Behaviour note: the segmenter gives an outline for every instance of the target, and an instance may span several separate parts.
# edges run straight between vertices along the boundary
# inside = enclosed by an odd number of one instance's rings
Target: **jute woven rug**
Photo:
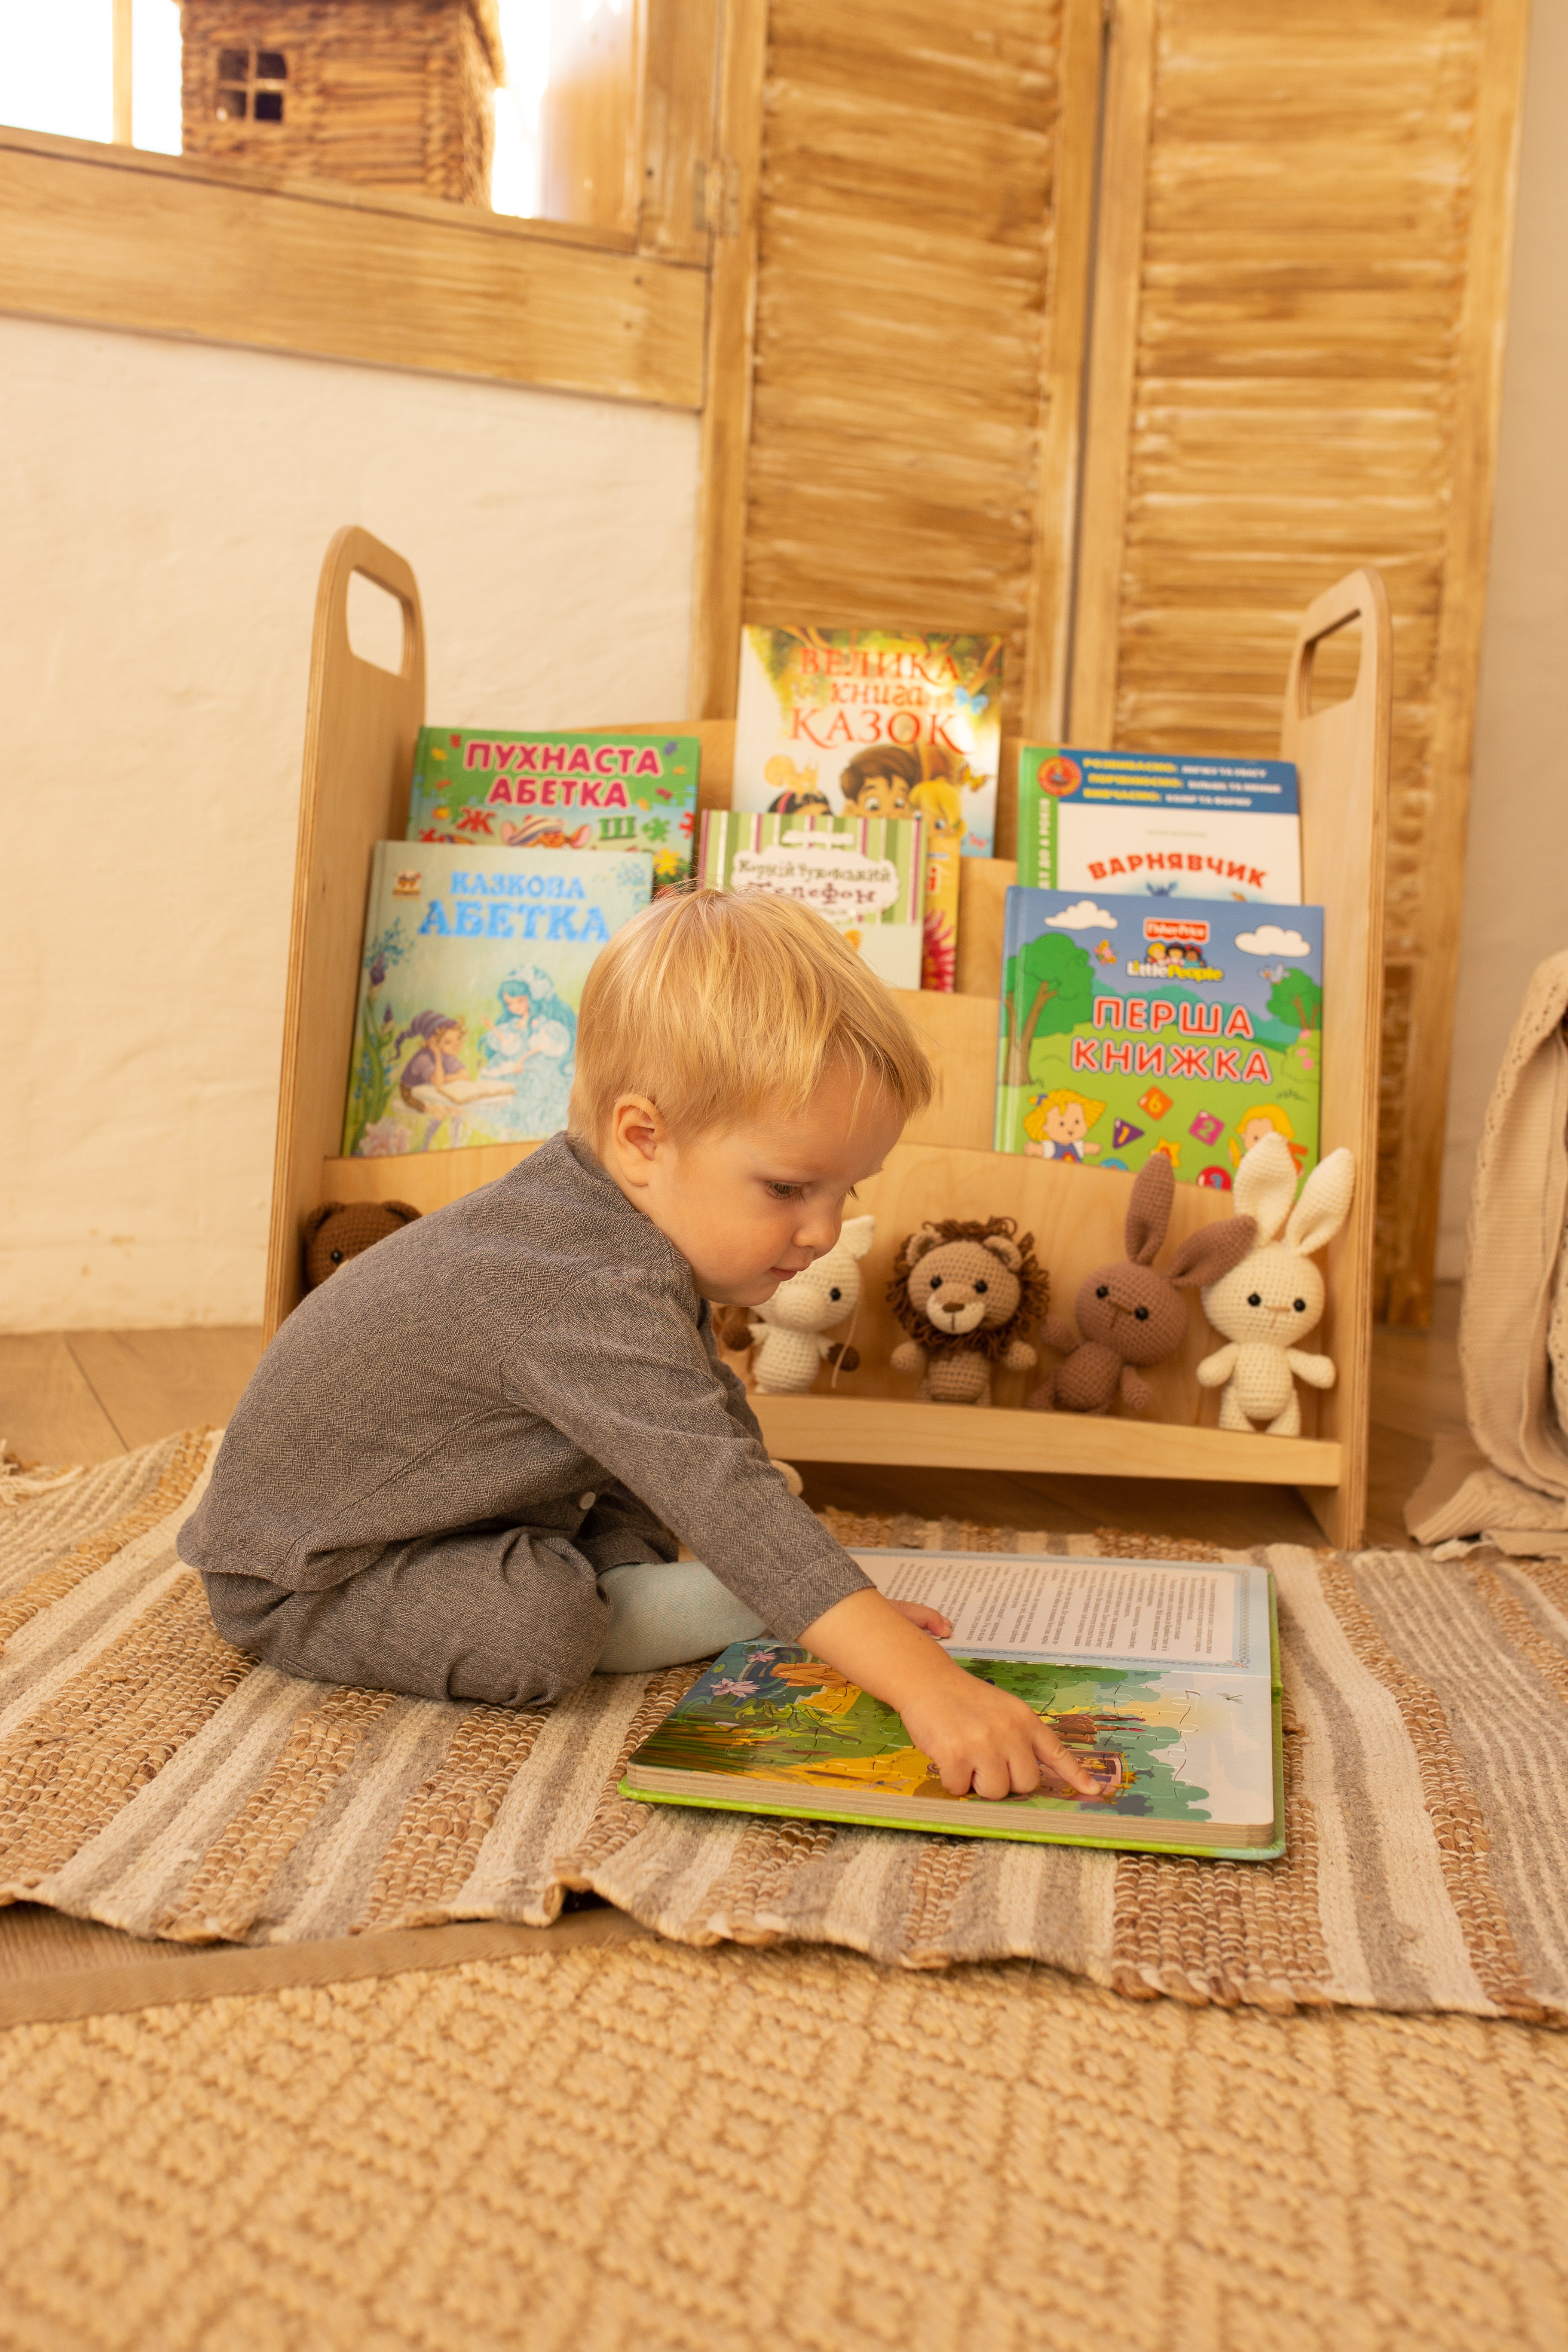
[[[0,2032],[0,2343],[19,2352],[1560,2352],[1568,2336],[1568,2035],[1509,2022],[1344,2011],[1285,2017],[1131,2000],[1021,1962],[911,1975],[826,1948],[698,1950],[647,1937],[617,1945]]]
[[[1287,1707],[1288,1856],[1271,1866],[1112,1855],[643,1808],[615,1794],[623,1760],[697,1671],[595,1679],[552,1709],[517,1714],[308,1684],[258,1666],[219,1640],[173,1538],[200,1493],[216,1438],[188,1433],[21,1498],[0,1522],[0,1894],[178,1942],[288,1943],[475,1918],[548,1925],[570,1889],[590,1889],[676,1942],[833,1943],[910,1969],[1016,1956],[1047,1962],[1125,1993],[1273,2008],[1335,2004],[1559,2021],[1568,2010],[1568,1572],[1563,1566],[1271,1548],[1262,1558],[1279,1578]],[[1196,1546],[828,1516],[847,1541],[1202,1554]]]

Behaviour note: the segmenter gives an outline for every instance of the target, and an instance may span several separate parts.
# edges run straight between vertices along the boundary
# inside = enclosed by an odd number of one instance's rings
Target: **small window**
[[[241,123],[248,118],[258,123],[282,124],[284,118],[284,90],[279,86],[288,79],[286,53],[275,50],[223,48],[218,51],[218,83],[215,110],[218,121]]]

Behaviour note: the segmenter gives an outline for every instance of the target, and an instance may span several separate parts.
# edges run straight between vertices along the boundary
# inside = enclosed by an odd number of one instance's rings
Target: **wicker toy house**
[[[294,177],[321,177],[480,205],[489,203],[493,90],[504,73],[497,0],[182,0],[184,152],[189,156],[258,166]]]

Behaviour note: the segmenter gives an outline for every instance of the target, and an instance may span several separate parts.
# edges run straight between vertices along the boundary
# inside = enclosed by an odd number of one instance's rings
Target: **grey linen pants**
[[[242,1650],[289,1675],[428,1698],[475,1700],[510,1709],[553,1699],[587,1680],[605,1643],[612,1614],[591,1563],[561,1534],[506,1526],[473,1528],[391,1545],[371,1567],[321,1591],[296,1591],[241,1572],[202,1570],[209,1607],[220,1635]]]

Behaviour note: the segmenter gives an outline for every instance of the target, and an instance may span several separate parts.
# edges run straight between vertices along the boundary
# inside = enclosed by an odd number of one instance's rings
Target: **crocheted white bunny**
[[[871,1246],[876,1219],[868,1214],[847,1220],[835,1248],[779,1286],[772,1298],[750,1313],[750,1334],[754,1347],[752,1366],[755,1389],[765,1393],[790,1393],[809,1391],[824,1360],[834,1359],[844,1370],[854,1370],[859,1360],[857,1350],[826,1340],[821,1331],[849,1318],[858,1302],[861,1286],[860,1263]]]
[[[1355,1177],[1353,1155],[1342,1147],[1332,1152],[1311,1172],[1293,1210],[1297,1173],[1285,1139],[1271,1133],[1245,1154],[1237,1172],[1234,1195],[1237,1211],[1256,1218],[1259,1242],[1229,1273],[1200,1293],[1207,1319],[1229,1343],[1198,1363],[1197,1379],[1204,1387],[1223,1386],[1219,1427],[1244,1432],[1265,1421],[1269,1434],[1300,1435],[1301,1409],[1293,1374],[1321,1390],[1333,1386],[1336,1370],[1331,1358],[1303,1351],[1298,1343],[1316,1328],[1324,1309],[1325,1278],[1310,1258],[1338,1233],[1349,1212]]]

